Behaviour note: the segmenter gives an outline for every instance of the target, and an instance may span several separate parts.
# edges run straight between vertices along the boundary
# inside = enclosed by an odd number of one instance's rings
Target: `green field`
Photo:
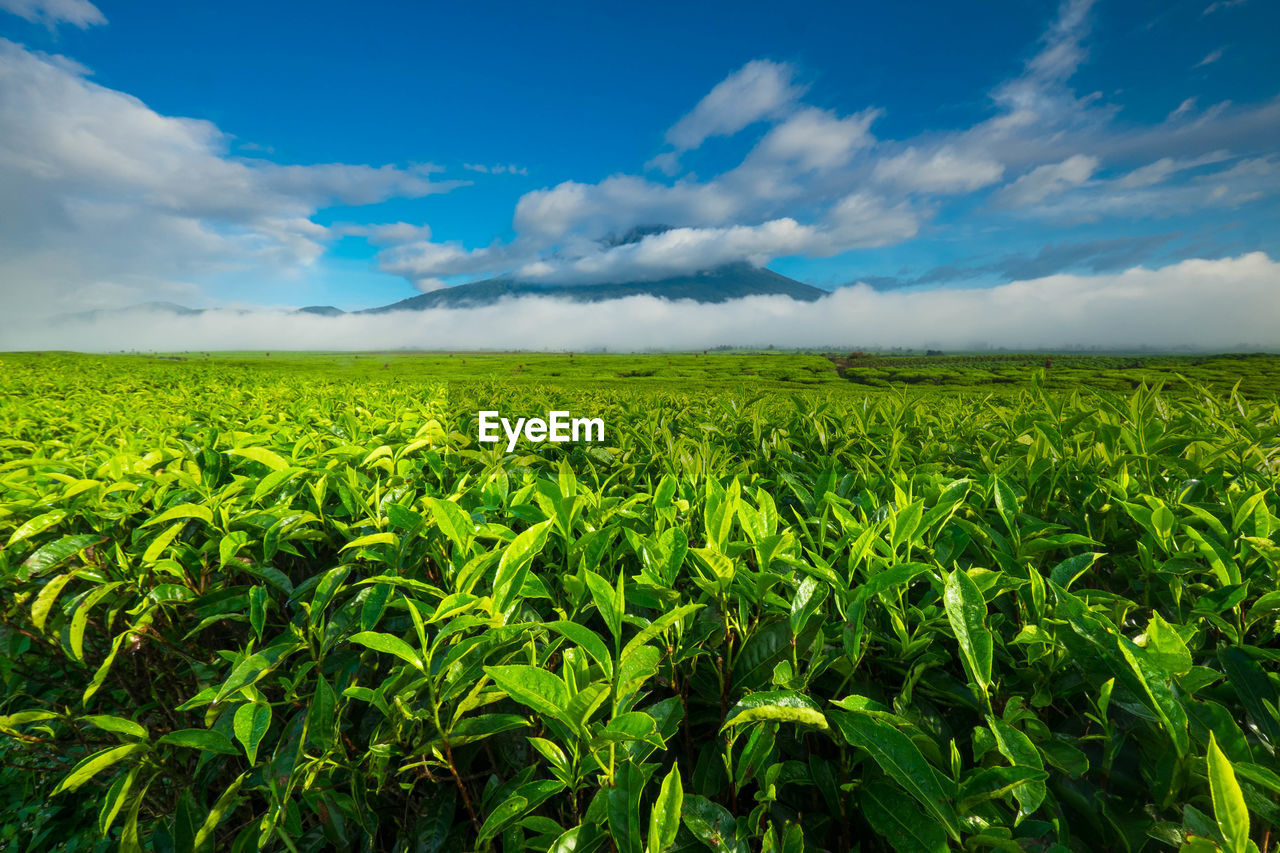
[[[1226,391],[1239,384],[1242,392],[1256,395],[1280,393],[1280,355],[1254,354],[1186,356],[969,353],[944,355],[825,352],[764,352],[710,351],[703,353],[628,354],[570,353],[307,353],[262,351],[93,356],[67,353],[0,353],[0,364],[10,372],[32,369],[63,374],[71,381],[86,374],[114,375],[123,370],[139,376],[191,377],[191,381],[210,382],[208,368],[226,368],[228,376],[289,376],[333,380],[416,381],[462,383],[486,381],[572,388],[650,389],[677,392],[706,388],[798,392],[814,387],[826,393],[841,393],[846,386],[858,395],[886,389],[1010,393],[1031,387],[1034,376],[1048,390],[1068,391],[1080,388],[1124,392],[1146,385],[1163,385],[1172,393],[1183,393],[1200,384]]]
[[[0,354],[0,810],[0,850],[782,851],[1280,851],[1280,401],[1280,358],[772,353],[606,354],[272,354]],[[532,417],[555,407],[605,420],[602,444],[479,444],[478,410]]]

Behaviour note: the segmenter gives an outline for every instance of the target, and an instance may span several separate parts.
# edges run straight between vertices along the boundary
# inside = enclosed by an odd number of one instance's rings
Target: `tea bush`
[[[371,850],[638,851],[1276,850],[1280,813],[1278,689],[1280,407],[1275,400],[1201,388],[1171,397],[1143,386],[1131,393],[1029,391],[1002,399],[916,391],[868,396],[695,395],[484,384],[349,380],[212,365],[165,368],[10,365],[0,388],[0,679],[0,847],[16,850]],[[552,406],[605,419],[604,444],[477,444],[478,410],[541,416]]]

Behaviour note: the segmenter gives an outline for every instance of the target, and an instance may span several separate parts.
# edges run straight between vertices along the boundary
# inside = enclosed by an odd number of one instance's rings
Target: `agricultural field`
[[[0,354],[0,849],[19,851],[644,851],[1280,851],[1280,400],[1280,358],[984,357],[717,352],[678,355],[173,353],[162,356]],[[554,408],[604,419],[603,443],[480,444],[478,411],[539,417]]]

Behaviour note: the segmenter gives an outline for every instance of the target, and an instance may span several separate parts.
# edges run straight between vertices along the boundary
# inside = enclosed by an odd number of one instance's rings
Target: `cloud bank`
[[[0,321],[0,350],[40,349],[193,351],[226,349],[291,350],[593,350],[625,351],[703,349],[719,345],[798,347],[928,347],[950,349],[997,348],[1048,350],[1080,347],[1227,350],[1280,348],[1280,264],[1259,252],[1221,260],[1190,260],[1156,269],[1135,267],[1116,274],[1051,276],[981,289],[877,291],[864,284],[844,288],[814,303],[798,302],[785,297],[761,296],[715,305],[636,296],[597,304],[542,298],[519,298],[480,308],[330,317],[279,313],[214,311],[192,316],[132,312],[43,325]]]

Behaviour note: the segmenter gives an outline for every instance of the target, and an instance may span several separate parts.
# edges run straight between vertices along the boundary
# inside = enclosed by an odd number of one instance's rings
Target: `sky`
[[[283,338],[299,347],[341,339],[351,346],[556,347],[634,338],[633,348],[829,343],[1156,346],[1280,348],[1280,272],[1280,57],[1273,48],[1280,12],[1277,0],[998,0],[986,4],[518,3],[465,4],[179,3],[0,0],[0,349],[67,344],[103,349],[141,339],[160,348],[175,329],[211,348]],[[488,311],[384,321],[293,317],[286,310],[310,304],[365,309],[434,289],[495,276],[574,283],[660,279],[734,262],[754,263],[836,293],[813,308],[767,299],[678,311],[656,299],[591,307],[522,302]],[[156,301],[213,309],[190,329],[135,312],[112,331],[64,315]],[[257,325],[234,311],[262,314]]]

